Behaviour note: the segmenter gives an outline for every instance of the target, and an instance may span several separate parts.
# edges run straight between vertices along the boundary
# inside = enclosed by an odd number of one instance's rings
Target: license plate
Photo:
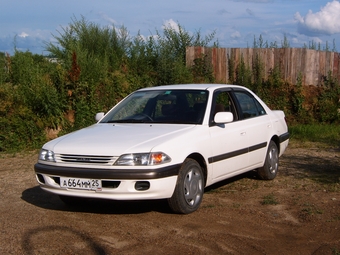
[[[101,184],[101,180],[93,179],[73,178],[69,178],[61,177],[60,180],[60,187],[63,188],[79,189],[92,190],[97,190],[102,188]]]

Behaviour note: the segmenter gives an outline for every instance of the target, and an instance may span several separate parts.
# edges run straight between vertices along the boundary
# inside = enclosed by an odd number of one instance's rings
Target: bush
[[[213,41],[215,32],[202,38],[200,31],[191,34],[180,25],[176,28],[167,27],[146,38],[140,35],[132,38],[125,27],[102,27],[81,17],[80,21],[73,17],[71,24],[55,37],[57,44],[50,43],[45,48],[51,54],[47,57],[26,52],[15,51],[14,56],[0,53],[0,115],[0,151],[8,151],[38,148],[51,137],[47,136],[47,130],[61,130],[61,134],[90,125],[94,122],[94,114],[101,111],[105,112],[134,90],[144,87],[184,83],[214,83],[213,69],[208,54],[203,54],[194,61],[194,66],[186,67],[186,48],[190,46],[200,46],[207,47],[210,43],[216,47],[218,43]],[[284,110],[289,123],[339,123],[340,93],[339,82],[330,74],[324,78],[323,86],[316,88],[303,87],[300,79],[294,84],[288,84],[282,79],[278,67],[271,70],[269,78],[265,81],[263,64],[257,57],[252,68],[247,68],[242,58],[234,73],[230,74],[231,83],[241,84],[253,90],[272,108]],[[254,47],[269,46],[261,38],[254,42]],[[234,70],[235,63],[231,61],[229,65]],[[282,45],[287,48],[290,44],[286,42]]]
[[[102,27],[81,17],[80,19],[73,18],[70,24],[55,36],[57,43],[47,43],[46,50],[50,52],[49,58],[27,52],[15,51],[14,56],[0,54],[0,63],[2,67],[0,73],[0,124],[5,127],[0,134],[0,150],[5,151],[34,148],[40,147],[47,140],[46,131],[51,129],[60,130],[64,133],[87,126],[94,123],[94,113],[101,111],[107,111],[123,98],[133,91],[140,88],[175,83],[191,83],[195,81],[193,70],[186,67],[185,58],[186,46],[207,46],[213,39],[214,33],[203,38],[199,31],[192,35],[179,25],[178,29],[167,27],[161,33],[156,30],[156,34],[144,39],[140,34],[134,38],[130,37],[125,27]],[[202,75],[212,77],[210,70]]]

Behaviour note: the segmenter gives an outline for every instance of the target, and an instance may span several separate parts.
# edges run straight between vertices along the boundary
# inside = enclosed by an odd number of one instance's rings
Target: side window
[[[229,112],[233,113],[234,117],[234,120],[237,120],[237,117],[234,105],[232,100],[228,91],[220,91],[215,94],[214,99],[213,107],[211,113],[211,119],[213,119],[216,113],[221,112]]]
[[[267,114],[266,113],[264,109],[258,101],[251,95],[246,92],[236,91],[234,93],[238,101],[241,108],[243,119],[245,119],[263,115]]]

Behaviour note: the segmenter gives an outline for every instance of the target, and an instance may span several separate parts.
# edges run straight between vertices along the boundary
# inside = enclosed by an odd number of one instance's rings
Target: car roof
[[[156,90],[154,89],[161,90],[170,90],[179,89],[183,90],[185,89],[204,90],[214,90],[220,88],[244,88],[243,86],[227,84],[178,84],[176,85],[165,85],[161,86],[149,87],[141,89],[139,89],[143,91],[148,90]]]

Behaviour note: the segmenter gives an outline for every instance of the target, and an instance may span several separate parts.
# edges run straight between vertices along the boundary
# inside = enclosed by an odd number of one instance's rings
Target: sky
[[[0,52],[6,52],[12,55],[15,49],[21,51],[29,51],[35,54],[49,55],[45,49],[48,42],[56,43],[54,36],[58,36],[75,19],[80,20],[82,16],[89,22],[95,23],[103,27],[126,27],[131,37],[135,36],[139,33],[146,37],[153,35],[167,26],[177,29],[179,25],[190,33],[200,32],[203,36],[215,33],[214,41],[218,41],[220,47],[234,47],[241,48],[253,46],[254,36],[257,40],[261,36],[268,44],[276,42],[279,48],[285,38],[287,39],[291,47],[303,47],[313,42],[325,49],[327,42],[330,49],[340,52],[340,0],[173,0],[169,1],[157,0],[126,0],[122,1],[114,0],[60,0],[56,1],[46,0],[0,0]]]

